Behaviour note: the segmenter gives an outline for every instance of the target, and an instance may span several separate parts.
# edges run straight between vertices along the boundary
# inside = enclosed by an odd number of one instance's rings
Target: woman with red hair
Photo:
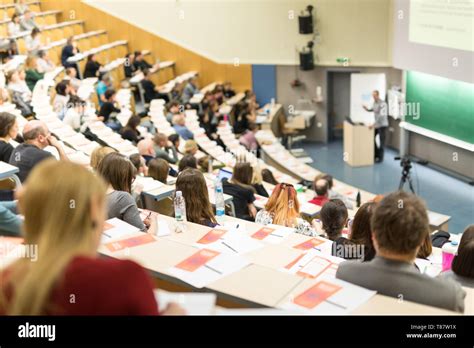
[[[297,193],[292,184],[281,183],[276,185],[264,208],[257,213],[255,222],[263,225],[274,224],[294,228],[295,232],[305,234],[305,235],[316,236],[317,234],[314,228],[306,221],[300,217],[300,207],[297,196]]]

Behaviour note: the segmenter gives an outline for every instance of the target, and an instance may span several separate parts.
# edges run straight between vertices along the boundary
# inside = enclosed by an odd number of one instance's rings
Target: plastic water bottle
[[[187,221],[186,216],[186,203],[181,191],[176,191],[176,192],[174,200],[174,206],[175,218],[177,222],[182,222]]]
[[[225,206],[223,190],[222,183],[219,179],[217,179],[215,185],[215,196],[216,216],[217,222],[222,225],[224,221],[225,217]]]
[[[442,271],[450,270],[451,268],[452,262],[457,252],[458,246],[458,242],[456,241],[446,242],[442,247]]]

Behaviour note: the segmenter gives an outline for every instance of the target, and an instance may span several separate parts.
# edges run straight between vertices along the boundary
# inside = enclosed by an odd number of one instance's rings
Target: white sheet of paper
[[[197,288],[202,288],[211,283],[225,276],[235,272],[243,268],[249,264],[249,262],[236,254],[228,254],[222,253],[193,272],[186,271],[172,266],[168,271],[170,274]]]
[[[279,244],[284,240],[291,234],[294,233],[294,229],[289,227],[279,226],[281,225],[279,225],[270,224],[266,226],[268,227],[276,229],[269,235],[265,238],[263,240],[264,242],[272,244]]]
[[[281,270],[295,274],[301,271],[310,275],[315,276],[322,271],[331,263],[337,265],[345,260],[344,259],[332,256],[314,249],[311,249],[296,263],[289,269],[284,268]],[[335,276],[334,270],[337,270],[337,266],[327,270],[321,275],[328,275]]]
[[[212,293],[173,293],[157,289],[154,290],[155,298],[158,304],[160,312],[164,311],[168,305],[168,304],[173,302],[181,306],[185,310],[187,315],[210,315],[214,314],[216,298],[216,294]]]
[[[102,232],[101,242],[104,243],[114,240],[125,235],[126,235],[141,231],[139,229],[117,218],[111,218],[105,222],[115,226],[107,230]]]
[[[219,240],[213,243],[207,244],[202,244],[196,243],[196,246],[200,248],[207,248],[218,251],[222,253],[239,254],[244,254],[261,248],[265,245],[259,241],[252,238],[247,235],[240,232],[236,230],[230,230],[223,235]]]
[[[156,235],[159,237],[162,237],[167,236],[171,234],[168,223],[166,220],[162,219],[158,219],[158,231]]]

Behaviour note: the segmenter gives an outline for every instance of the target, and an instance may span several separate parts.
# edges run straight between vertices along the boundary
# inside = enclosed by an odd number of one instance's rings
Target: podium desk
[[[343,131],[344,155],[344,161],[351,166],[356,167],[374,165],[374,130],[364,125],[355,125],[345,120]]]

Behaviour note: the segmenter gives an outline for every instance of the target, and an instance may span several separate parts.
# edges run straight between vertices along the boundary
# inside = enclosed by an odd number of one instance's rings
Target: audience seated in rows
[[[5,315],[137,315],[184,314],[183,310],[174,303],[160,314],[153,291],[153,284],[146,271],[134,261],[104,258],[99,257],[97,252],[104,226],[106,187],[102,180],[80,165],[66,162],[57,162],[48,160],[36,167],[19,196],[19,208],[25,219],[24,225],[25,243],[37,245],[39,257],[33,263],[31,258],[20,258],[1,272],[0,314]],[[72,292],[79,301],[69,301]],[[71,210],[71,201],[75,203]]]

